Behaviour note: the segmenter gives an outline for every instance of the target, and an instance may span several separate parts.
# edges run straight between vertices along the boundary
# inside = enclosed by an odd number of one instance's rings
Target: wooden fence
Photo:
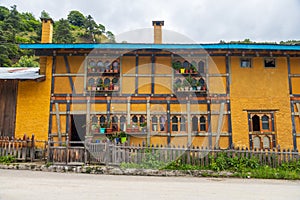
[[[32,137],[30,138],[25,135],[24,135],[22,139],[20,138],[18,139],[6,137],[0,137],[0,156],[8,156],[10,155],[15,157],[17,161],[32,161],[41,160],[45,159],[45,147],[46,143],[43,141],[39,141],[35,140],[34,135],[30,136]],[[42,143],[38,145],[42,147],[38,148],[37,149],[37,143]]]
[[[37,141],[34,139],[34,135],[30,138],[24,135],[23,139],[16,139],[5,137],[0,137],[0,156],[12,155],[19,161],[31,161],[42,160],[47,158],[47,162],[52,162],[53,164],[72,165],[95,164],[118,165],[123,162],[128,163],[141,163],[150,157],[160,162],[168,164],[176,160],[184,164],[199,165],[204,167],[209,165],[213,158],[217,158],[221,154],[226,154],[227,157],[236,157],[240,159],[244,157],[251,158],[256,157],[261,165],[268,165],[271,167],[275,167],[285,162],[298,161],[300,160],[300,155],[298,151],[281,149],[264,149],[260,150],[238,149],[229,149],[225,150],[217,149],[211,149],[200,147],[195,147],[189,148],[185,147],[155,146],[137,146],[117,145],[110,143],[69,142],[65,144],[60,144],[57,142],[50,142],[46,143],[42,141]],[[41,148],[37,148],[37,142],[43,142],[44,146]]]
[[[256,158],[261,165],[268,165],[271,167],[275,167],[281,165],[282,163],[300,160],[300,156],[299,151],[274,149],[251,150],[247,149],[229,149],[225,150],[217,149],[212,149],[196,147],[189,148],[181,147],[153,146],[149,147],[141,146],[121,146],[105,143],[91,143],[86,145],[86,151],[89,157],[86,161],[90,163],[112,164],[117,165],[123,162],[128,163],[141,163],[151,155],[151,159],[155,159],[160,162],[168,164],[176,160],[184,164],[197,165],[204,167],[209,165],[212,159],[216,159],[220,154],[224,154],[228,157],[249,158]]]

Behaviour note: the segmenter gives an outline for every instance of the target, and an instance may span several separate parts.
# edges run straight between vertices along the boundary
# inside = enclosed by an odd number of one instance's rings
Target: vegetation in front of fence
[[[7,156],[0,156],[0,163],[4,164],[8,164],[12,163],[16,161],[16,158],[13,156],[9,155]]]
[[[211,170],[218,172],[226,171],[231,172],[233,177],[250,178],[282,179],[300,179],[300,160],[296,161],[292,161],[283,163],[275,167],[271,167],[266,164],[261,164],[258,157],[235,157],[229,156],[225,153],[220,153],[216,156],[207,155],[209,164],[205,166],[201,165],[193,165],[182,162],[184,161],[186,154],[172,162],[168,163],[163,162],[159,160],[159,154],[156,152],[154,153],[147,149],[147,152],[141,162],[142,163],[121,163],[121,168],[155,169],[166,170]],[[205,173],[204,171],[203,176],[224,176],[225,173]]]

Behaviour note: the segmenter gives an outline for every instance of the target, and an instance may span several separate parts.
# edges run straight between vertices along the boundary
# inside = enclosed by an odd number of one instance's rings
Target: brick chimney
[[[152,21],[152,25],[154,26],[154,43],[157,44],[161,44],[162,42],[162,26],[164,26],[164,21]]]
[[[53,20],[50,18],[40,18],[42,22],[42,30],[41,43],[52,43],[53,29]]]

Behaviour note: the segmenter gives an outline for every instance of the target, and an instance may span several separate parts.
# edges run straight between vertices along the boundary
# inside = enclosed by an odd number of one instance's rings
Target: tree
[[[35,60],[37,60],[37,58],[33,56],[28,57],[26,54],[26,56],[22,56],[17,63],[12,66],[15,67],[39,67],[39,63]]]
[[[20,31],[20,17],[18,12],[16,8],[16,5],[12,6],[11,5],[11,9],[9,14],[4,21],[3,30],[8,32],[11,33],[10,39],[12,43],[15,43],[15,37],[17,32]]]
[[[73,10],[72,12],[71,10],[67,17],[68,20],[70,24],[75,25],[73,26],[84,27],[85,21],[86,19],[84,15],[78,11]]]
[[[95,39],[95,34],[97,27],[97,25],[93,18],[92,19],[91,15],[89,15],[86,17],[85,26],[84,24],[85,30],[85,37],[88,39],[94,41],[92,42],[96,42]]]
[[[71,31],[70,23],[65,19],[61,19],[57,22],[56,22],[54,30],[54,36],[53,38],[56,43],[71,43],[75,42],[75,39],[72,34]]]
[[[39,18],[46,19],[50,19],[51,18],[49,14],[50,13],[47,13],[44,9],[41,13],[41,17]]]
[[[0,6],[0,21],[4,21],[4,20],[9,14],[9,9],[5,8],[7,7]]]
[[[106,34],[107,37],[109,42],[111,43],[115,43],[116,41],[115,42],[115,37],[113,33],[111,31],[107,31]]]

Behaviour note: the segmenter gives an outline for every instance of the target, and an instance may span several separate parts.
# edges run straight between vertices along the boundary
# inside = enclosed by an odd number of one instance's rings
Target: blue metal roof
[[[300,45],[290,45],[268,44],[157,44],[125,43],[112,43],[90,44],[61,44],[45,43],[43,44],[20,44],[20,49],[127,49],[131,50],[136,49],[190,49],[207,49],[205,50],[213,49],[217,49],[228,50],[232,49],[249,50],[277,50],[296,51],[300,51]]]

